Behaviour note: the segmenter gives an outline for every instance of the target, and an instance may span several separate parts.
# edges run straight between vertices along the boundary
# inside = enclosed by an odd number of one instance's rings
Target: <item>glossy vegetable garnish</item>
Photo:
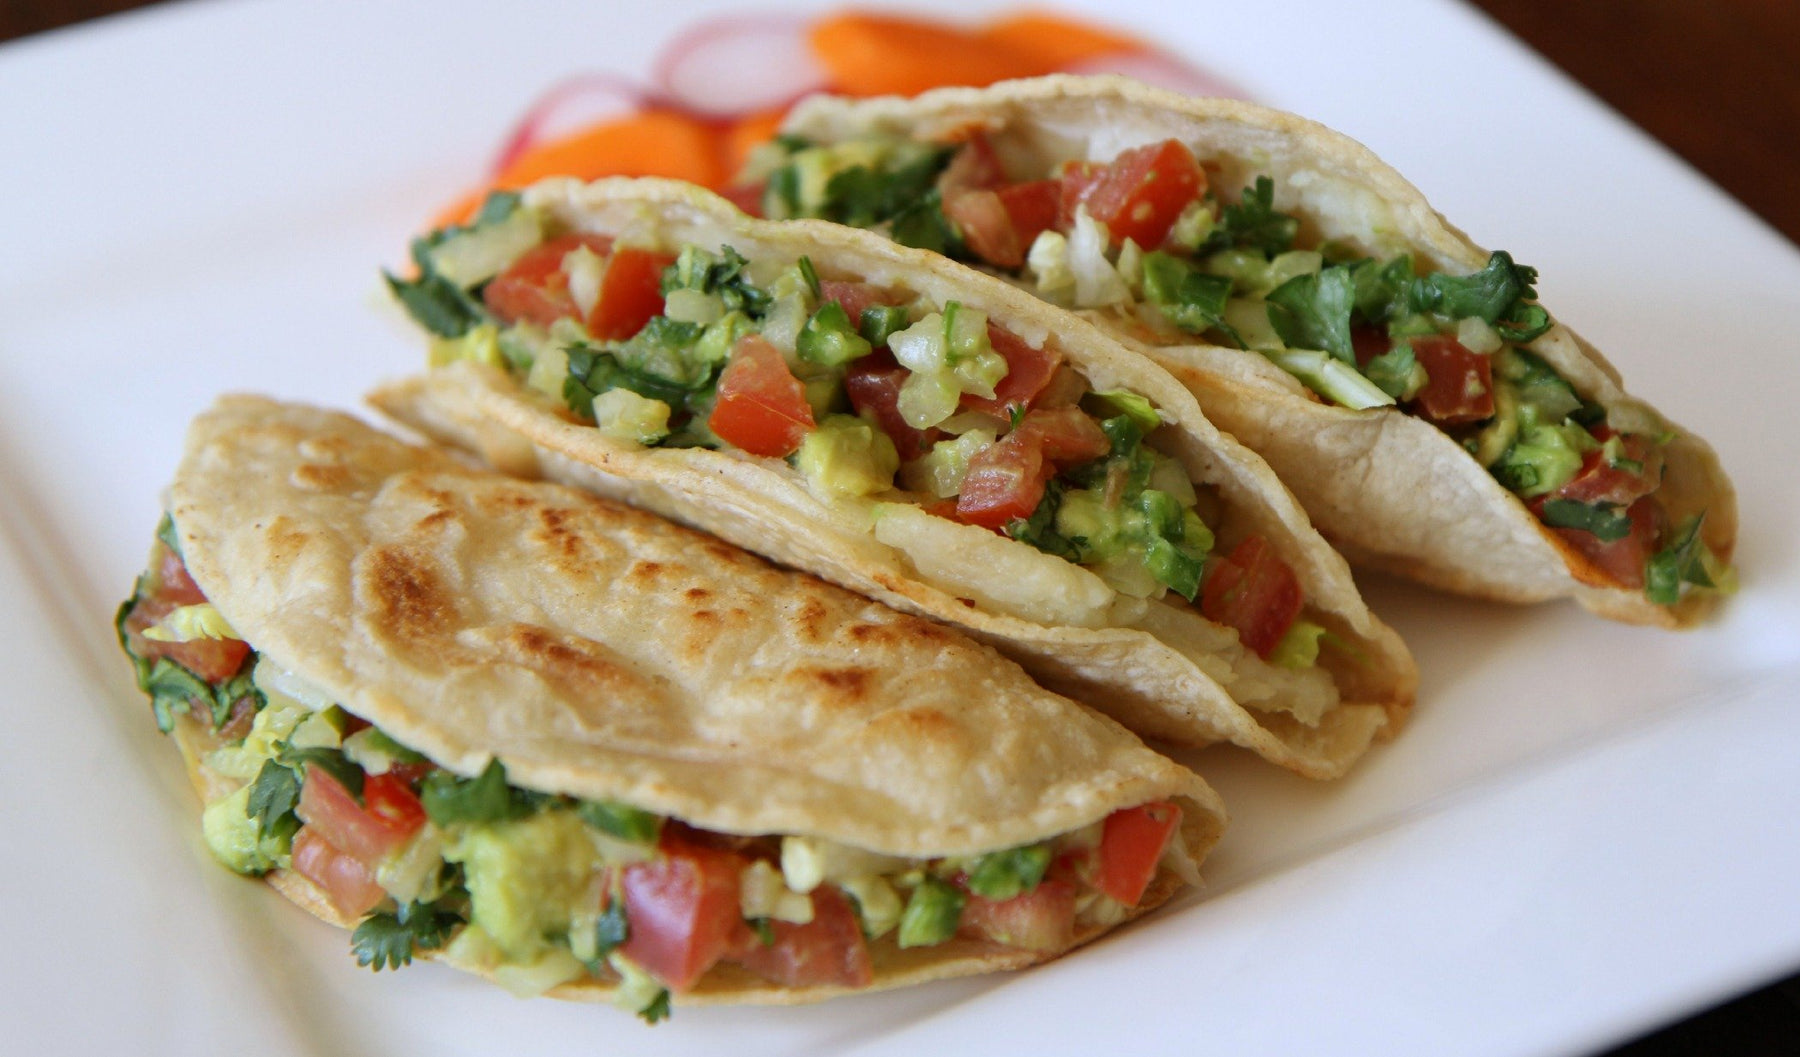
[[[1036,348],[959,301],[933,303],[906,292],[821,273],[810,259],[749,261],[731,248],[619,246],[598,235],[555,234],[513,195],[491,199],[474,223],[433,233],[414,246],[419,277],[389,282],[420,323],[438,334],[431,360],[475,359],[504,369],[614,440],[635,445],[725,448],[787,461],[822,495],[918,504],[934,514],[1000,533],[1094,571],[1115,593],[1151,600],[1170,592],[1195,603],[1207,578],[1237,577],[1239,568],[1223,555],[1210,563],[1215,535],[1195,509],[1199,496],[1184,466],[1154,447],[1161,416],[1148,400],[1127,391],[1095,392],[1054,348]],[[1261,590],[1201,609],[1206,618],[1238,630],[1246,648],[1268,660],[1301,613],[1300,589],[1282,560],[1266,550],[1260,563],[1292,587],[1278,596]],[[1192,193],[1201,179],[1190,155],[1156,149],[1130,161],[1130,177],[1100,184],[1118,209],[1148,223],[1186,207],[1145,191],[1154,186]],[[825,182],[827,196],[842,183],[887,204],[901,198],[849,169]],[[1001,180],[997,160],[976,154],[958,179]],[[949,152],[930,150],[918,156],[929,173],[944,165]],[[815,178],[796,174],[791,183],[817,188]],[[536,241],[516,240],[519,231],[539,233]]]
[[[1724,570],[1692,537],[1670,535],[1657,492],[1666,436],[1613,432],[1601,407],[1586,402],[1528,346],[1553,326],[1535,294],[1536,272],[1498,251],[1471,275],[1419,270],[1410,256],[1370,259],[1335,243],[1300,246],[1301,220],[1276,206],[1278,187],[1265,175],[1239,190],[1213,187],[1192,151],[1177,139],[1130,148],[1109,161],[1066,162],[1050,171],[1008,172],[984,133],[977,132],[950,143],[920,143],[883,135],[819,145],[793,137],[779,137],[754,158],[739,179],[771,216],[819,216],[880,230],[898,241],[936,250],[1015,277],[1048,301],[1105,315],[1119,326],[1161,345],[1197,341],[1259,353],[1321,399],[1357,411],[1397,406],[1454,436],[1603,579],[1667,605],[1681,597],[1681,583],[1710,586]],[[998,486],[976,478],[995,497],[972,506],[996,523],[1027,501],[1037,462],[1017,451]],[[1282,638],[1230,620],[1266,658]],[[1215,589],[1209,618],[1230,611]]]
[[[1114,923],[1141,900],[1159,870],[1192,876],[1179,835],[1180,807],[1165,801],[1132,807],[1050,840],[969,858],[905,859],[857,849],[815,837],[729,835],[705,831],[625,804],[545,794],[513,785],[498,759],[473,778],[448,772],[287,677],[262,671],[259,656],[226,629],[198,641],[234,643],[237,671],[186,672],[193,688],[152,690],[159,722],[205,748],[198,764],[220,782],[239,784],[207,804],[204,826],[208,846],[224,865],[250,876],[283,869],[305,877],[340,916],[358,921],[350,945],[361,966],[396,969],[429,952],[490,973],[519,993],[538,993],[592,978],[617,986],[618,1001],[653,1023],[669,1015],[670,998],[692,989],[717,966],[732,963],[772,982],[795,987],[865,988],[874,982],[872,951],[881,944],[929,947],[965,937],[1043,953],[1067,949],[1082,926]],[[119,617],[121,642],[141,671],[181,663],[144,631],[173,604],[205,605],[168,531]]]

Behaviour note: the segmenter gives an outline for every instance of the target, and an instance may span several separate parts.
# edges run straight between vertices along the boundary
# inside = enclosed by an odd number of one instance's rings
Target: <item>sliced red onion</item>
[[[1190,95],[1250,99],[1244,90],[1223,77],[1201,68],[1167,52],[1152,49],[1142,51],[1113,53],[1087,58],[1065,67],[1067,72],[1081,74],[1117,73],[1160,87]]]
[[[544,92],[516,123],[492,163],[491,172],[497,176],[522,155],[546,141],[576,132],[605,120],[641,110],[656,103],[655,95],[624,76],[607,73],[593,73],[565,79]]]
[[[828,73],[814,57],[807,36],[812,17],[769,13],[713,18],[685,32],[664,48],[653,70],[652,82],[658,92],[678,106],[713,119],[736,117],[786,105],[828,84]]]

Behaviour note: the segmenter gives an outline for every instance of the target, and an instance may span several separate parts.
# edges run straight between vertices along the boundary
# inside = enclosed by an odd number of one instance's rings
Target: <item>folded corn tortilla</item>
[[[400,441],[340,414],[252,397],[226,397],[194,423],[168,503],[188,570],[211,604],[265,665],[445,768],[472,777],[498,759],[512,784],[543,793],[620,803],[721,835],[800,835],[911,860],[976,854],[1036,842],[1093,824],[1118,809],[1173,798],[1183,808],[1182,839],[1195,864],[1220,837],[1226,818],[1218,798],[1199,776],[1150,750],[1112,720],[1039,688],[1015,665],[951,629],[882,606],[648,514],[550,483],[518,481]],[[1061,953],[1015,949],[968,938],[901,950],[890,935],[871,943],[875,989],[1017,967]],[[794,1003],[831,996],[841,988],[782,986],[722,962],[674,1002]],[[175,727],[199,791],[211,803],[243,786],[208,764],[225,744],[206,721],[182,714]],[[340,927],[355,925],[300,873],[276,868],[267,880],[303,908]],[[619,982],[605,973],[560,984],[551,994],[586,999],[608,997]],[[1163,902],[1183,884],[1166,865],[1129,917]],[[1071,941],[1083,944],[1109,926],[1084,924]]]
[[[1618,582],[1551,531],[1452,438],[1431,423],[1391,407],[1355,410],[1326,403],[1260,355],[1155,333],[1118,313],[1089,312],[1098,325],[1161,364],[1190,388],[1211,420],[1264,457],[1326,535],[1353,562],[1382,568],[1458,593],[1518,603],[1566,597],[1612,620],[1676,627],[1692,625],[1716,604],[1722,592],[1687,590],[1674,605],[1660,605]],[[1361,144],[1306,119],[1235,100],[1187,97],[1117,77],[1052,76],[976,89],[948,88],[909,98],[847,99],[815,95],[792,110],[781,131],[825,145],[876,135],[936,141],[955,140],[981,129],[1017,180],[1049,176],[1063,161],[1107,162],[1133,147],[1176,139],[1192,150],[1219,191],[1234,193],[1261,175],[1273,177],[1275,209],[1297,216],[1304,245],[1334,241],[1381,259],[1409,252],[1421,268],[1459,275],[1479,271],[1490,256],[1431,207],[1421,193]],[[1721,565],[1729,562],[1736,535],[1735,493],[1711,447],[1624,390],[1616,368],[1560,321],[1525,347],[1556,370],[1581,397],[1604,407],[1614,427],[1654,435],[1673,430],[1658,496],[1674,526],[1704,512],[1700,536]]]
[[[1197,609],[1174,601],[1152,602],[1122,621],[1118,595],[1087,570],[985,529],[926,514],[913,504],[821,493],[784,460],[701,448],[650,448],[610,437],[503,370],[463,360],[387,386],[370,397],[381,410],[438,440],[469,447],[512,473],[540,473],[642,506],[899,608],[957,625],[1014,657],[1049,686],[1103,709],[1139,734],[1190,746],[1228,740],[1302,774],[1322,778],[1340,776],[1377,737],[1391,736],[1403,721],[1416,689],[1416,667],[1397,635],[1367,610],[1341,558],[1311,528],[1302,509],[1259,458],[1208,422],[1189,393],[1169,375],[1080,319],[1056,310],[1003,282],[855,229],[820,223],[753,221],[711,193],[667,180],[544,181],[523,198],[553,230],[603,235],[634,246],[732,248],[752,261],[808,259],[822,277],[874,284],[940,306],[956,301],[1037,348],[1055,350],[1096,389],[1126,389],[1149,399],[1165,421],[1151,439],[1223,503],[1220,546],[1260,533],[1296,573],[1307,601],[1304,617],[1326,628],[1332,643],[1312,670],[1296,671],[1271,665],[1239,645],[1236,632],[1201,618]]]

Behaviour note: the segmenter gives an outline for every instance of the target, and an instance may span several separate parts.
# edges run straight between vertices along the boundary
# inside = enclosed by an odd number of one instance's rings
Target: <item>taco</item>
[[[1192,390],[1210,419],[1267,459],[1322,531],[1350,558],[1453,591],[1518,603],[1568,596],[1603,617],[1676,627],[1694,623],[1729,589],[1736,524],[1735,494],[1710,447],[1622,389],[1617,370],[1535,301],[1535,270],[1479,248],[1431,208],[1420,193],[1362,146],[1313,122],[1234,100],[1188,98],[1118,78],[1058,76],[975,89],[942,89],[911,99],[810,98],[791,113],[779,138],[756,154],[731,196],[770,217],[827,217],[973,262],[1085,317],[1159,362]]]
[[[404,443],[339,414],[234,396],[195,422],[148,570],[119,615],[120,635],[164,730],[175,732],[206,801],[204,833],[216,856],[353,934],[358,960],[377,969],[427,955],[494,978],[516,992],[617,1000],[655,1020],[672,1001],[786,1003],[1026,965],[1061,953],[1163,901],[1189,882],[1226,821],[1217,797],[1198,776],[1148,749],[1113,721],[1039,688],[1017,666],[950,629],[887,608],[647,514],[550,483],[516,481]]]
[[[756,222],[705,190],[664,180],[560,181],[493,199],[473,226],[435,233],[415,246],[418,277],[391,280],[403,304],[432,332],[432,371],[374,394],[376,406],[434,438],[471,447],[511,472],[542,473],[644,506],[904,610],[960,626],[1018,659],[1051,687],[1102,708],[1139,734],[1192,745],[1227,739],[1306,775],[1334,777],[1404,718],[1417,677],[1399,638],[1367,611],[1344,565],[1260,459],[1211,426],[1179,383],[1086,324],[990,277],[840,225]]]

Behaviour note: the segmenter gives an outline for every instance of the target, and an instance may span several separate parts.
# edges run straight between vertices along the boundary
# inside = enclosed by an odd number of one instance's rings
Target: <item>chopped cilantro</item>
[[[595,925],[595,954],[588,964],[592,971],[598,972],[610,954],[629,940],[630,931],[623,899],[614,896],[608,903]]]
[[[770,919],[765,917],[758,917],[747,919],[747,923],[756,935],[761,946],[770,947],[774,945],[776,937]]]
[[[644,1007],[637,1014],[648,1024],[655,1024],[670,1017],[671,1013],[671,996],[669,990],[664,988]]]
[[[1354,364],[1355,358],[1350,329],[1352,311],[1355,305],[1356,285],[1348,267],[1332,266],[1319,272],[1300,275],[1288,280],[1267,295],[1269,320],[1284,342],[1292,348],[1323,350],[1345,363]]]
[[[361,767],[347,758],[340,749],[313,747],[298,749],[288,747],[282,749],[276,758],[279,763],[304,777],[306,767],[317,767],[335,779],[354,797],[361,803],[364,780],[364,773]]]
[[[505,769],[498,759],[493,759],[478,777],[466,779],[441,769],[428,774],[421,783],[420,799],[430,821],[441,828],[462,823],[486,823],[522,818],[532,814],[545,799],[542,795],[508,786]]]
[[[909,325],[908,312],[902,306],[874,305],[863,310],[858,321],[858,332],[873,348],[887,345],[891,336]]]
[[[366,917],[352,933],[351,944],[359,965],[379,971],[385,968],[397,968],[410,964],[415,953],[442,947],[453,929],[465,922],[461,915],[441,908],[438,903],[403,903],[395,912],[377,912]]]
[[[671,381],[659,375],[624,364],[612,352],[585,345],[576,345],[568,349],[568,375],[564,380],[563,399],[575,413],[592,418],[594,398],[607,391],[623,388],[648,398],[662,401],[674,409],[684,408],[696,388]],[[693,326],[689,324],[669,322],[675,326]]]
[[[300,779],[294,770],[273,759],[267,759],[251,784],[247,805],[246,815],[257,822],[257,835],[259,839],[274,836],[291,835],[298,827],[299,823],[294,811],[300,796]]]
[[[676,261],[665,269],[661,283],[662,291],[666,294],[676,289],[691,289],[719,295],[727,311],[740,311],[753,318],[762,318],[773,300],[768,292],[750,282],[745,270],[749,262],[731,246],[724,246],[717,255],[692,244],[683,249]]]
[[[401,279],[388,272],[382,273],[392,292],[415,321],[436,336],[456,339],[491,318],[479,301],[454,283],[426,269],[415,279]]]
[[[1206,274],[1190,263],[1167,253],[1155,250],[1142,258],[1144,296],[1171,323],[1192,333],[1200,334],[1210,329],[1217,329],[1237,337],[1235,333],[1223,320],[1223,314],[1232,286],[1230,278]]]
[[[1410,400],[1428,381],[1410,344],[1402,341],[1385,353],[1373,357],[1363,368],[1364,375],[1381,390],[1398,401]]]
[[[1716,587],[1706,568],[1705,558],[1707,549],[1699,534],[1705,516],[1704,512],[1687,520],[1677,531],[1672,542],[1648,560],[1645,570],[1645,592],[1650,601],[1659,605],[1672,605],[1679,599],[1681,584],[1687,583],[1702,587]]]
[[[1495,250],[1482,270],[1466,276],[1454,276],[1437,272],[1415,281],[1408,288],[1407,299],[1413,312],[1431,312],[1453,319],[1476,317],[1492,325],[1514,310],[1515,302],[1535,300],[1536,269],[1515,264],[1508,253]]]
[[[1630,534],[1631,521],[1615,504],[1589,504],[1567,499],[1549,499],[1543,505],[1543,523],[1551,527],[1575,529],[1590,532],[1601,540],[1610,542],[1622,539]]]
[[[954,257],[964,256],[965,250],[961,235],[943,213],[940,193],[933,188],[894,216],[890,228],[890,236],[899,244]]]
[[[815,301],[822,296],[821,282],[814,265],[809,256],[803,255],[798,259],[797,266]]]
[[[1239,246],[1255,248],[1271,256],[1291,249],[1298,231],[1297,218],[1274,211],[1273,204],[1274,183],[1269,176],[1258,176],[1252,186],[1245,188],[1238,204],[1224,206],[1218,224],[1197,252],[1196,256],[1203,256],[1216,250]]]
[[[1078,564],[1081,562],[1085,540],[1080,537],[1065,537],[1055,529],[1056,514],[1062,500],[1063,486],[1054,480],[1046,486],[1043,497],[1028,519],[1013,518],[1004,528],[1008,536],[1042,551]]]
[[[577,814],[583,822],[617,839],[633,843],[650,844],[656,842],[663,820],[656,814],[611,801],[580,800],[576,807]]]

